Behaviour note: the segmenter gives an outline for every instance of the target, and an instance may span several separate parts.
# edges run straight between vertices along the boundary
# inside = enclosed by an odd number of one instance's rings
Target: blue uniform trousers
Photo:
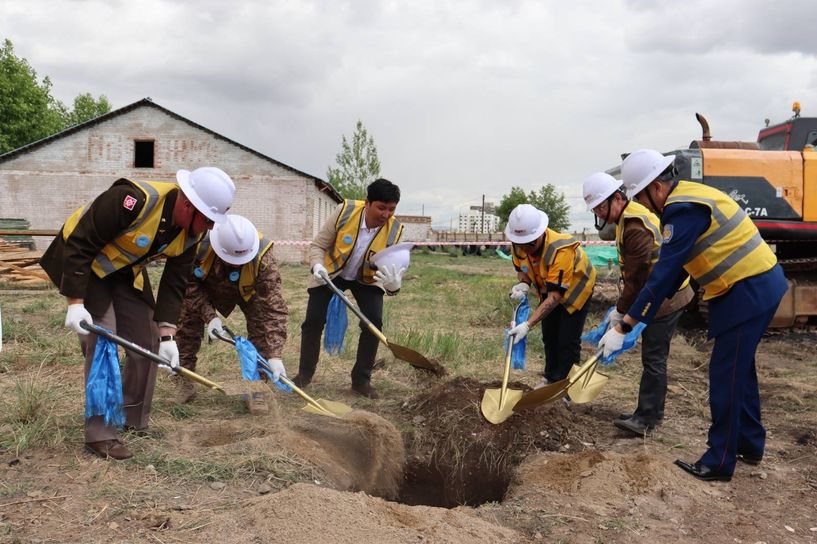
[[[711,424],[708,435],[708,449],[701,458],[700,462],[719,474],[732,475],[735,468],[737,452],[754,457],[763,456],[766,432],[761,422],[759,391],[755,363],[755,352],[760,340],[776,311],[775,307],[759,315],[721,333],[716,336],[709,367]]]

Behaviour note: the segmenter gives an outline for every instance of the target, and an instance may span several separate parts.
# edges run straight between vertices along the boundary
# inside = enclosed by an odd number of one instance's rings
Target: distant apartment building
[[[471,233],[490,233],[499,231],[500,222],[500,218],[494,214],[495,208],[494,204],[486,203],[484,215],[481,206],[471,206],[467,212],[460,214],[458,224],[458,232]]]

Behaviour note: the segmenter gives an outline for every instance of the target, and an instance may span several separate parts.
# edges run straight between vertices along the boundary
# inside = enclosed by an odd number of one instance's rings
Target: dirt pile
[[[282,542],[293,544],[324,542],[359,544],[371,542],[381,544],[416,542],[455,543],[505,543],[524,542],[523,537],[515,531],[486,522],[461,511],[424,507],[412,507],[389,502],[360,493],[351,494],[306,484],[297,484],[279,493],[258,498],[246,503],[240,511],[213,515],[212,524],[196,535],[200,541],[225,543]]]
[[[567,447],[576,452],[583,447],[578,431],[579,424],[571,415],[563,402],[557,402],[532,411],[515,414],[500,425],[494,425],[486,421],[480,412],[480,403],[485,389],[499,387],[499,383],[484,384],[468,378],[457,377],[411,399],[403,405],[414,425],[407,437],[407,447],[411,451],[406,472],[406,478],[399,501],[409,504],[421,504],[449,507],[462,504],[475,505],[502,499],[517,464],[529,454],[538,450],[555,451]],[[512,383],[509,387],[516,389],[529,389],[522,384]]]

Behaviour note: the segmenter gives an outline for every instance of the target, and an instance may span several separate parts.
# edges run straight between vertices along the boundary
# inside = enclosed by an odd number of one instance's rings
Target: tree
[[[101,95],[96,101],[90,93],[85,93],[75,96],[73,110],[67,115],[67,126],[71,126],[82,123],[111,111],[111,105],[105,95]]]
[[[500,218],[502,226],[506,225],[511,212],[518,204],[530,203],[527,196],[522,188],[514,186],[509,194],[503,196],[496,210],[496,215]]]
[[[563,193],[557,191],[556,187],[551,184],[546,184],[537,191],[531,191],[529,198],[529,203],[541,210],[547,213],[549,221],[549,228],[561,232],[566,231],[570,226],[570,221],[569,217],[570,207]]]
[[[569,215],[570,207],[563,194],[557,191],[555,186],[551,184],[546,184],[537,191],[531,191],[527,194],[519,187],[514,186],[509,194],[503,196],[497,209],[497,214],[500,218],[503,226],[506,224],[513,209],[520,204],[528,203],[547,213],[549,220],[549,228],[558,231],[566,231],[570,225]]]
[[[327,173],[328,182],[345,198],[362,200],[366,198],[366,189],[369,184],[380,176],[380,163],[373,137],[369,135],[362,122],[358,119],[351,146],[345,136],[342,136],[342,151],[336,155],[337,168],[329,167]]]
[[[15,57],[12,42],[6,38],[0,50],[0,153],[4,153],[57,132],[63,129],[67,112],[65,106],[51,95],[51,81],[47,76],[43,78],[42,82],[38,82],[36,73],[26,60]]]
[[[64,104],[51,95],[52,83],[47,76],[39,82],[35,71],[26,60],[15,56],[12,42],[6,38],[0,48],[0,154],[4,153],[59,132],[72,125],[80,123],[110,111],[112,106],[103,94],[96,101],[90,93],[79,94],[74,100],[73,110],[69,111]]]

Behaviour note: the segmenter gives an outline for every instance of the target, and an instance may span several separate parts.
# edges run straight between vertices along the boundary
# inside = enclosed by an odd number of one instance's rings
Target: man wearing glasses
[[[529,204],[521,204],[511,212],[505,231],[506,238],[512,242],[512,258],[519,282],[511,288],[510,295],[511,300],[521,300],[527,296],[530,286],[534,287],[540,299],[540,304],[527,320],[508,331],[516,343],[526,336],[530,329],[541,321],[545,356],[544,384],[552,383],[566,378],[573,364],[578,363],[581,355],[581,336],[589,306],[588,302],[594,287],[596,272],[577,240],[548,228],[548,215]]]
[[[83,321],[109,329],[128,340],[159,354],[175,368],[179,366],[179,354],[175,339],[176,324],[196,245],[204,232],[223,220],[234,199],[235,185],[227,174],[215,167],[203,167],[192,171],[178,170],[175,182],[138,181],[122,178],[88,204],[75,211],[68,219],[41,259],[40,264],[68,302],[65,325],[78,333],[85,360],[86,381],[91,368],[97,339],[80,325]],[[122,382],[126,430],[144,431],[148,425],[157,367],[144,357],[127,352]],[[127,459],[133,454],[119,438],[116,427],[105,422],[102,416],[93,416],[85,419],[85,443],[89,451],[104,458]],[[151,260],[167,258],[155,301],[145,267]]]
[[[708,435],[708,450],[693,464],[676,459],[676,465],[695,477],[707,481],[730,481],[738,460],[754,465],[761,462],[765,445],[765,429],[761,423],[760,402],[755,363],[756,348],[788,286],[774,253],[762,239],[754,223],[732,199],[721,191],[702,184],[677,179],[673,156],[664,156],[654,150],[644,149],[632,153],[624,161],[621,168],[624,186],[629,196],[661,216],[663,240],[659,256],[645,285],[621,322],[606,333],[599,345],[607,353],[620,348],[625,334],[638,322],[650,323],[664,299],[676,290],[687,274],[698,283],[709,306],[709,337],[715,340],[709,366],[710,408],[712,421]]]
[[[615,237],[623,288],[609,321],[609,327],[615,327],[627,312],[643,287],[652,268],[658,259],[662,238],[658,217],[638,202],[629,200],[622,189],[622,182],[603,172],[598,172],[583,181],[583,194],[586,205],[595,214],[595,226],[599,231],[609,223],[615,225]],[[667,361],[672,337],[681,314],[694,295],[687,277],[678,290],[662,303],[653,322],[642,333],[642,370],[637,406],[634,412],[623,414],[614,421],[614,426],[638,436],[643,436],[663,420],[667,385]]]

